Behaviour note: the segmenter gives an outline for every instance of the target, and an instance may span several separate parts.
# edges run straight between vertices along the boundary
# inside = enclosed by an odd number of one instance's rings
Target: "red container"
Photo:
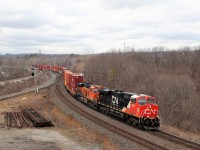
[[[51,66],[51,71],[58,72],[58,73],[62,73],[63,69],[63,67],[57,66]]]
[[[38,69],[43,70],[43,65],[38,65]]]
[[[44,70],[44,65],[39,65],[39,69],[42,70]]]
[[[41,70],[41,65],[37,65],[37,69]]]
[[[59,66],[51,66],[51,71],[58,72],[59,72]]]
[[[58,66],[58,71],[61,72],[62,72],[63,68],[63,67]]]
[[[42,65],[42,67],[43,69],[41,70],[45,70],[49,71],[50,70],[50,66],[48,65]]]
[[[64,84],[67,89],[69,89],[69,77],[72,73],[72,72],[68,70],[64,70],[63,73],[64,80]]]
[[[73,94],[77,93],[75,91],[78,83],[83,82],[83,77],[84,75],[83,74],[73,73],[74,74],[70,74],[69,77],[69,81],[70,85],[69,83],[69,88],[72,94]]]

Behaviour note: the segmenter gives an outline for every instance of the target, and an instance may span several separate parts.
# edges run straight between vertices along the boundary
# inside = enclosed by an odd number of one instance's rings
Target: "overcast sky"
[[[92,51],[95,53],[105,52],[111,49],[124,49],[124,42],[126,48],[145,48],[157,46],[164,46],[170,48],[177,48],[185,46],[200,46],[200,0],[135,0],[0,0],[0,54],[11,53],[38,53],[38,52],[55,54],[66,53],[79,53],[81,54]]]

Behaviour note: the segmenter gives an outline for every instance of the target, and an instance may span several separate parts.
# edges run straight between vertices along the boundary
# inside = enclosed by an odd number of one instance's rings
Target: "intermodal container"
[[[70,74],[69,79],[69,84],[70,82],[69,88],[72,94],[75,94],[75,89],[76,91],[77,85],[78,83],[83,82],[83,78],[85,76],[83,74],[73,73],[74,74]]]
[[[64,70],[63,73],[64,77],[63,75],[64,79],[64,84],[67,89],[69,89],[70,83],[70,79],[69,78],[71,74],[74,74],[72,72],[68,70]]]

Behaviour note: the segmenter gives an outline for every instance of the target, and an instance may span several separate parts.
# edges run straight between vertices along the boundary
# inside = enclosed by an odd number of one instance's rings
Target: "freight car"
[[[76,89],[78,85],[78,83],[83,82],[83,74],[79,73],[72,73],[71,71],[67,70],[63,70],[63,79],[65,87],[68,92],[74,96],[76,96]]]
[[[57,66],[53,66],[49,67],[52,68],[50,70],[52,71],[61,73],[63,69],[63,67]]]
[[[154,97],[149,95],[132,93],[133,92],[125,92],[117,90],[112,90],[103,86],[84,82],[84,78],[83,74],[78,73],[74,73],[67,69],[63,67],[56,66],[40,65],[32,65],[41,70],[51,70],[60,73],[62,73],[64,85],[67,91],[77,99],[85,103],[90,107],[94,108],[99,111],[103,112],[106,114],[113,115],[123,119],[133,125],[149,130],[154,129],[158,129],[160,125],[159,114],[159,108],[155,101]]]

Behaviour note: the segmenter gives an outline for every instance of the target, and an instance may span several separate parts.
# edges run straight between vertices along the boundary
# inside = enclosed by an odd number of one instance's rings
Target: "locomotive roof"
[[[100,91],[106,91],[104,92],[112,91],[108,88],[104,88],[99,90]]]
[[[136,93],[130,92],[123,92],[124,94],[133,95],[138,95]]]
[[[135,94],[137,95],[132,95],[131,98],[133,99],[137,98],[141,96],[148,96],[150,95],[142,94],[137,94],[139,95]]]
[[[105,88],[97,90],[101,93],[108,94],[112,92],[109,88]]]
[[[147,96],[149,95],[143,94],[139,94],[139,96]]]
[[[138,97],[140,96],[136,94],[137,95],[133,95],[129,98],[134,99]]]

